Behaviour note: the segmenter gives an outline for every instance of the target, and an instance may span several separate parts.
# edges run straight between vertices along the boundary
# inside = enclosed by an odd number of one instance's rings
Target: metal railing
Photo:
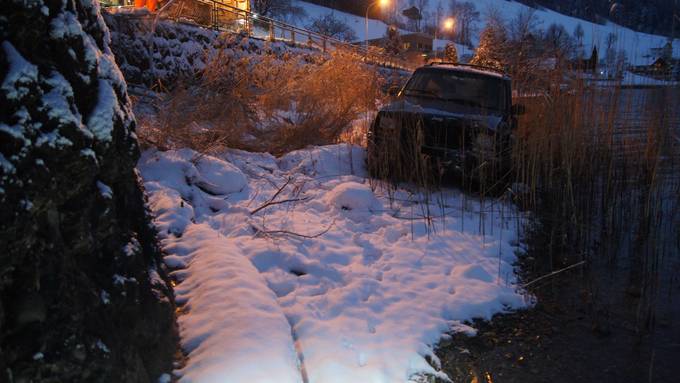
[[[271,41],[282,41],[297,46],[319,49],[324,52],[336,50],[342,50],[354,54],[358,60],[371,64],[385,67],[411,71],[416,67],[403,59],[385,54],[379,47],[371,47],[367,49],[362,45],[350,43],[277,20],[259,15],[253,12],[241,9],[226,3],[222,0],[169,0],[158,10],[157,17],[181,22],[190,23],[219,30],[244,33],[255,38]]]

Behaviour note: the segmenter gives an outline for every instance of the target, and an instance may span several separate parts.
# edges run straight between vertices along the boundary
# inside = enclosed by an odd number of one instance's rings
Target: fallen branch
[[[264,204],[251,212],[249,213],[252,215],[265,208],[270,206],[289,202],[307,201],[310,198],[306,197],[303,197],[305,198],[298,198],[288,199],[276,201],[271,201]]]
[[[537,282],[542,280],[553,276],[563,272],[577,267],[583,265],[586,261],[584,260],[566,267],[559,270],[554,271],[550,273],[537,278],[523,285],[524,289],[536,283]]]
[[[302,234],[285,230],[276,230],[270,231],[263,229],[261,229],[252,224],[251,225],[256,235],[262,234],[267,236],[280,235],[290,235],[302,238],[308,239],[312,239],[317,238],[325,234],[333,227],[335,223],[335,218],[329,226],[322,231],[316,234],[312,235]]]
[[[293,177],[289,177],[286,181],[277,191],[273,196],[262,205],[250,212],[250,215],[253,215],[265,208],[274,204],[276,203],[272,203],[279,195],[290,183],[293,179]]]

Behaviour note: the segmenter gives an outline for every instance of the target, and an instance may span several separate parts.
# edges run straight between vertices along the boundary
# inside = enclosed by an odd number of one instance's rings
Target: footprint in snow
[[[377,261],[381,258],[383,254],[382,250],[377,248],[369,241],[361,237],[361,234],[354,234],[353,239],[355,244],[363,249],[363,261],[364,265],[371,265]]]

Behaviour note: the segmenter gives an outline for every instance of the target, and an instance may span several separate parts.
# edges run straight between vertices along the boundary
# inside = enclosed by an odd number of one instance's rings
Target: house
[[[663,59],[667,61],[671,60],[672,59],[673,49],[672,44],[672,40],[669,39],[669,40],[663,47],[653,48],[650,49],[652,56],[658,59]]]
[[[573,69],[584,72],[596,72],[598,63],[598,53],[597,46],[594,46],[591,54],[590,58],[586,59],[580,59],[572,60],[570,64]]]
[[[396,29],[391,28],[385,37],[369,40],[367,44],[382,48],[389,53],[398,55],[408,61],[416,63],[425,63],[426,57],[430,56],[433,50],[433,37],[424,33],[416,32],[399,35],[396,33]]]
[[[680,59],[659,57],[652,63],[648,65],[640,65],[632,67],[631,70],[634,73],[660,79],[667,79],[671,78],[676,79],[680,79]]]

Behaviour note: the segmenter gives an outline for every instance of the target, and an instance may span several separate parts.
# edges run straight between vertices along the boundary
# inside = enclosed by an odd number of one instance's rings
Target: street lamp
[[[372,7],[376,5],[380,6],[382,8],[386,8],[389,4],[390,0],[377,0],[368,5],[366,12],[365,23],[365,43],[366,53],[368,56],[368,22],[369,18],[368,17],[371,6]]]
[[[444,29],[448,31],[452,31],[455,25],[455,19],[452,17],[448,17],[444,22]]]
[[[449,17],[444,20],[443,27],[444,30],[449,32],[454,30],[455,22],[455,18],[451,17]],[[439,29],[439,28],[438,24],[435,29],[435,33],[433,45],[436,44],[437,37],[437,33]],[[434,48],[435,54],[435,59],[439,58],[438,57],[438,50]]]

